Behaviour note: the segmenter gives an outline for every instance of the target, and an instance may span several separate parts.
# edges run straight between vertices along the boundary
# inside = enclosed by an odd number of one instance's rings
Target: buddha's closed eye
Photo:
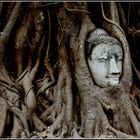
[[[108,61],[108,58],[103,57],[101,58],[96,59],[100,62],[104,62]]]

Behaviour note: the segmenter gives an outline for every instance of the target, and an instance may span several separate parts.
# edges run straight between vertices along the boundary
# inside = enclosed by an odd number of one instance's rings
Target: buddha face
[[[121,46],[116,44],[112,45],[106,44],[100,44],[96,46],[95,46],[92,51],[91,53],[91,57],[88,58],[88,64],[94,80],[97,85],[101,87],[116,86],[118,86],[120,79],[120,77],[122,73],[122,68],[123,52]]]

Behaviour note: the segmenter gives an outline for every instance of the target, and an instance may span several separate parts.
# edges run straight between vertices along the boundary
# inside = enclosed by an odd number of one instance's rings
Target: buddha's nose
[[[110,61],[109,71],[109,75],[119,75],[120,73],[120,71],[118,67],[114,56],[113,56]]]

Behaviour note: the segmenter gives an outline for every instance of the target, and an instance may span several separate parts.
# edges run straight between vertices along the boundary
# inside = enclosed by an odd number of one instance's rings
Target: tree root
[[[23,133],[23,127],[19,119],[16,115],[13,115],[13,128],[11,133],[11,137],[14,138],[20,138],[21,136],[22,131]],[[14,102],[15,106],[18,106],[18,108],[20,104],[19,103],[21,102],[17,101],[16,102],[15,104]],[[23,111],[25,114],[27,113],[23,110]],[[30,117],[25,117],[28,118]],[[27,116],[27,115],[26,114],[26,116]]]
[[[123,133],[119,131],[118,131],[112,127],[113,126],[108,125],[108,130],[112,131],[117,137],[118,138],[137,138],[137,137],[129,135],[125,133]]]
[[[77,131],[75,127],[74,127],[72,131],[72,135],[71,138],[79,138],[81,139],[84,138],[80,136]]]
[[[24,52],[26,48],[27,44],[26,40],[27,32],[27,27],[26,25],[22,23],[23,25],[17,30],[15,40],[14,46],[15,52],[14,51],[15,55],[15,64],[17,76],[19,77],[19,76],[23,71],[23,58]]]
[[[72,122],[73,122],[72,113],[72,90],[72,80],[70,74],[69,66],[68,63],[68,59],[66,50],[64,46],[65,46],[64,42],[60,42],[58,48],[59,66],[59,73],[58,82],[54,90],[54,94],[53,92],[54,98],[54,111],[52,112],[57,112],[53,114],[57,116],[55,121],[54,122],[51,126],[50,137],[54,137],[54,135],[53,133],[57,132],[56,136],[60,138],[65,137],[64,135],[70,133],[73,127]],[[63,116],[64,112],[65,114],[65,119]]]
[[[54,122],[56,117],[55,116],[54,109],[56,108],[53,106],[49,106],[51,107],[47,107],[49,108],[47,109],[41,114],[39,118],[45,123],[49,122],[47,123],[53,123]]]
[[[25,92],[25,103],[27,106],[29,111],[32,115],[32,117],[34,125],[38,131],[42,131],[42,130],[46,129],[46,127],[37,116],[36,111],[37,104],[36,103],[36,99],[34,91],[32,87],[32,82],[34,81],[36,74],[37,73],[40,62],[41,54],[42,54],[42,50],[44,46],[45,37],[42,38],[44,39],[42,39],[38,54],[38,59],[37,59],[35,64],[31,71],[29,70],[24,76],[22,80],[22,85]]]
[[[0,137],[4,136],[3,135],[6,122],[7,110],[8,109],[6,103],[4,99],[0,97],[0,109],[1,107],[0,115],[0,119],[1,117],[0,122]]]
[[[25,97],[25,102],[31,114],[32,114],[33,120],[34,125],[38,131],[42,131],[42,130],[46,129],[46,127],[39,119],[36,114],[36,100],[34,92],[32,88],[32,81],[31,83],[29,72],[28,72],[23,79],[23,83],[22,81],[23,87],[24,89],[26,94]]]
[[[140,121],[140,109],[138,109],[138,108],[132,101],[131,104],[133,108],[133,110],[138,120]]]
[[[97,116],[95,117],[96,119],[96,121],[92,120],[91,121],[90,123],[89,121],[89,126],[92,126],[94,123],[95,127],[92,127],[89,133],[90,134],[83,135],[86,137],[91,137],[91,133],[94,133],[94,137],[97,138],[107,138],[111,137],[116,138],[138,138],[136,137],[138,136],[139,138],[139,133],[137,129],[137,127],[133,125],[133,127],[136,127],[136,128],[134,128],[137,134],[137,135],[137,136],[134,136],[121,132],[117,130],[110,125],[106,116],[104,112],[101,108],[99,109],[98,107],[97,115],[98,113],[98,119],[96,118]],[[135,119],[132,115],[132,118],[130,115],[130,119],[134,125],[135,121],[134,119]],[[102,128],[102,130],[101,131],[98,129]],[[86,121],[89,120],[88,118]],[[90,127],[86,128],[89,129],[89,128]],[[87,132],[85,131],[84,131],[85,133]],[[97,106],[99,107],[99,105]]]
[[[38,98],[39,94],[44,93],[48,88],[52,86],[53,83],[54,85],[55,81],[50,81],[50,83],[48,79],[46,79],[42,82],[40,82],[38,87],[41,87],[37,92],[36,98]]]
[[[9,76],[6,70],[4,65],[1,65],[1,73],[2,73],[1,75],[1,79],[5,79],[4,78],[8,80],[8,82],[6,82],[7,86],[7,87],[4,86],[0,88],[4,89],[5,93],[4,91],[4,95],[2,92],[1,95],[4,99],[6,103],[8,100],[9,104],[11,102],[14,107],[15,105],[16,104],[19,108],[19,105],[17,101],[19,97],[18,87],[17,89],[15,84],[13,84],[13,82]],[[14,133],[14,137],[15,136],[19,135],[17,134],[18,132],[13,132],[16,131],[15,128],[17,123],[15,123],[16,119],[14,114],[14,123],[12,136],[13,134]],[[6,108],[8,109],[7,102],[6,105],[7,107]],[[5,113],[6,112],[3,112],[3,116]],[[3,102],[3,107],[5,106]],[[6,120],[6,116],[7,116],[6,114],[5,118]],[[4,120],[4,116],[2,117]],[[4,121],[3,119],[3,124],[4,122]],[[14,86],[14,91],[13,89]],[[19,128],[20,130],[20,127]]]
[[[55,121],[49,128],[49,132],[50,132],[48,136],[48,138],[55,138],[56,136],[54,135],[55,131],[57,131],[61,128],[62,130],[61,126],[62,127],[61,125],[63,116],[64,116],[64,106],[61,113],[61,114],[58,115]],[[59,137],[58,135],[57,138],[58,137]]]
[[[111,109],[113,112],[113,127],[114,127],[125,133],[130,134],[136,134],[137,137],[139,137],[140,131],[139,132],[140,128],[139,117],[139,111],[138,109],[130,99],[130,98],[129,94],[125,92],[125,91],[121,86],[120,89],[118,91],[114,92],[112,91],[113,94],[111,94],[111,89],[109,93],[99,95],[102,96],[100,99],[103,98],[99,101],[102,103],[103,107],[107,109],[107,110]],[[119,125],[121,126],[117,126],[117,123],[121,124]],[[131,126],[130,124],[131,122]],[[138,121],[137,119],[138,118]]]
[[[34,125],[35,129],[39,131],[40,132],[41,132],[46,129],[47,129],[46,125],[43,123],[42,122],[37,116],[36,114],[33,114],[32,118],[33,118]]]
[[[28,138],[30,135],[27,119],[28,120],[28,118],[26,118],[25,114],[23,113],[25,112],[23,112],[17,107],[13,104],[7,100],[8,109],[16,115],[21,121],[24,128],[25,132]]]
[[[35,34],[33,38],[32,39],[31,45],[29,42],[30,45],[29,52],[28,66],[27,66],[30,71],[32,68],[34,55],[35,55],[37,51],[35,51],[39,49],[38,48],[40,45],[40,43],[42,39],[44,26],[43,27],[44,22],[44,18],[43,11],[40,9],[35,9],[35,8],[34,6],[35,13],[33,13],[33,11],[30,13],[34,15],[34,18],[33,18],[35,26]],[[35,6],[35,3],[34,4]]]
[[[3,31],[3,33],[0,37],[0,50],[1,54],[0,59],[1,68],[0,66],[1,72],[1,76],[5,78],[3,79],[10,80],[11,84],[12,83],[10,78],[5,68],[3,60],[5,53],[5,46],[6,46],[8,42],[12,31],[19,15],[21,11],[22,5],[20,2],[18,3],[16,3],[16,4],[8,21]],[[5,88],[6,94],[5,92],[4,99],[6,95],[6,99],[7,97],[11,102],[17,99],[17,95],[12,94],[12,95],[10,95],[11,93],[12,92],[16,93],[17,91],[16,92],[12,91],[10,92],[10,89],[9,91],[6,89]],[[3,116],[1,119],[3,118],[3,123],[5,123],[4,119],[6,119],[6,116]],[[7,110],[6,112],[3,112],[3,115],[6,115]],[[4,104],[3,102],[3,107],[5,107],[5,102]],[[29,132],[27,129],[27,134],[29,134]],[[1,127],[3,130],[4,128],[1,125]],[[9,107],[6,105],[7,107],[5,108]],[[2,132],[1,130],[0,134]],[[4,71],[4,76],[3,74]],[[11,96],[13,95],[13,97]],[[2,125],[2,123],[0,124]]]
[[[11,133],[11,138],[21,138],[21,133],[23,132],[23,128],[21,122],[20,124],[20,120],[17,118],[18,117],[14,115],[14,122],[13,126],[14,124],[13,129]]]

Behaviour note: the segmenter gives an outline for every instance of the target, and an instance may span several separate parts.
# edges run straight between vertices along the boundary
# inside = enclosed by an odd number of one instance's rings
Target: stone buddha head
[[[93,78],[96,85],[100,86],[101,87],[118,86],[120,81],[121,73],[122,75],[123,57],[123,51],[120,42],[116,39],[110,36],[109,35],[107,32],[101,29],[97,28],[97,29],[90,33],[89,37],[87,40],[88,43],[87,48],[87,62]]]

